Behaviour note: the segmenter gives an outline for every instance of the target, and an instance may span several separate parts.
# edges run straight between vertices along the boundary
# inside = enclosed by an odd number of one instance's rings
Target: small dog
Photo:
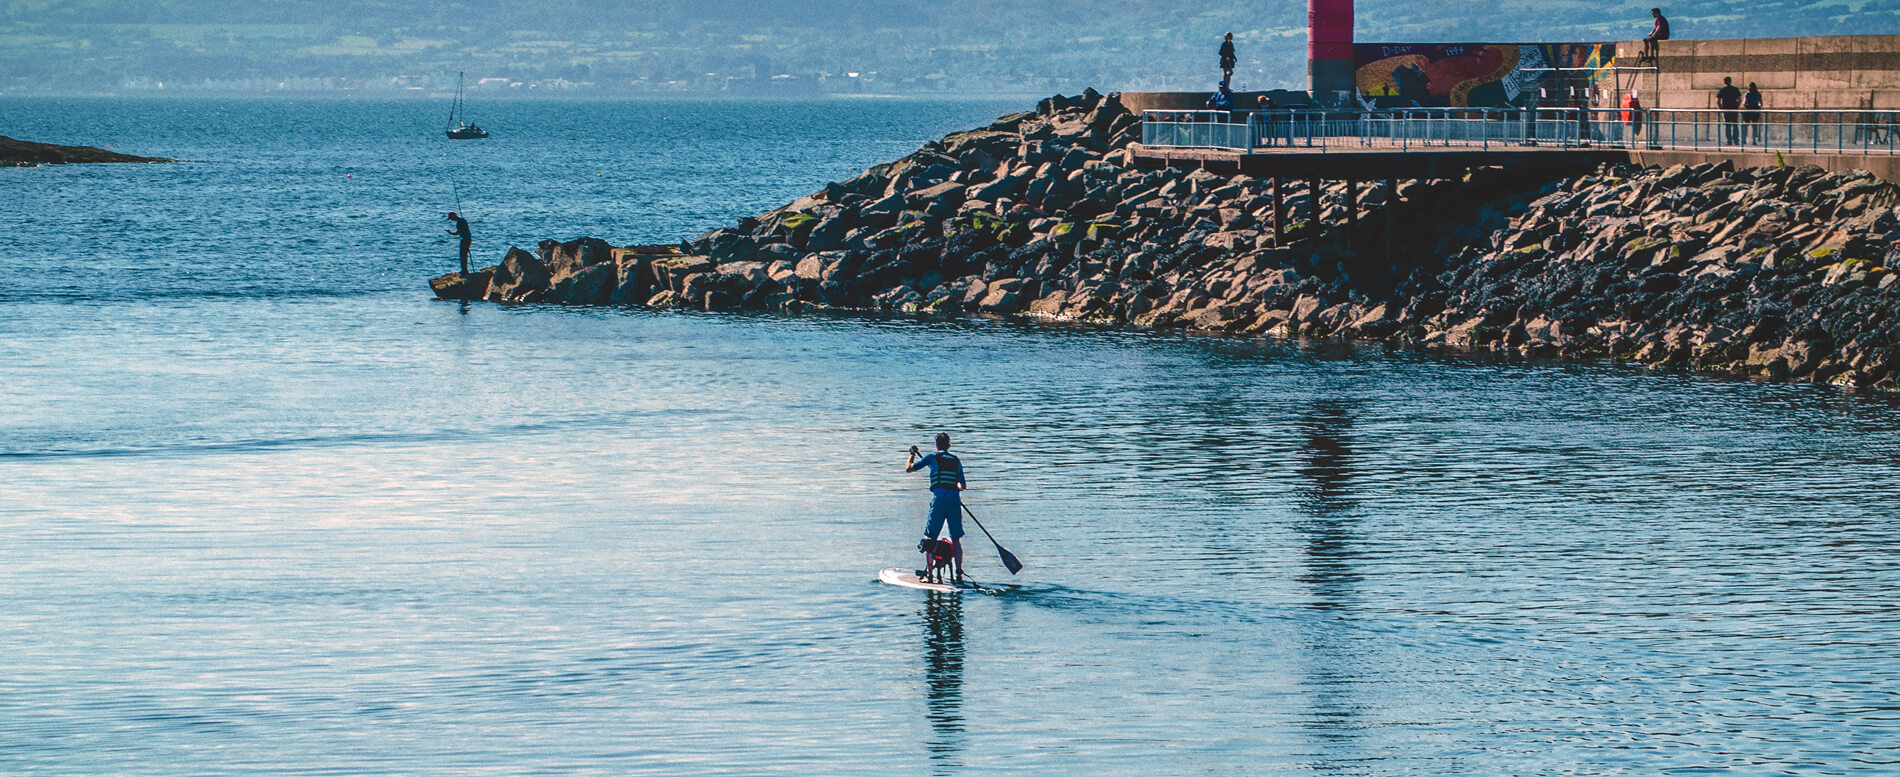
[[[919,551],[925,555],[926,568],[917,572],[920,581],[942,583],[946,572],[951,572],[953,581],[961,581],[962,577],[960,566],[957,562],[956,546],[954,541],[946,539],[924,539],[919,542]]]

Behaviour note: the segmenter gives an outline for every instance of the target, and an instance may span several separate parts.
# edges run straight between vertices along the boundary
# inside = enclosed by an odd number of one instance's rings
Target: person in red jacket
[[[1633,89],[1624,98],[1622,102],[1622,118],[1629,130],[1628,142],[1633,144],[1643,133],[1643,109],[1637,92]]]

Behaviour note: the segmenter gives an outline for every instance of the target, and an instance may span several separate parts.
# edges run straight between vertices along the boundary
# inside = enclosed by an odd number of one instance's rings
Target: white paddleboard
[[[918,578],[914,570],[894,567],[881,570],[878,577],[881,582],[902,587],[941,592],[956,592],[964,589],[956,585],[941,583],[926,582]]]

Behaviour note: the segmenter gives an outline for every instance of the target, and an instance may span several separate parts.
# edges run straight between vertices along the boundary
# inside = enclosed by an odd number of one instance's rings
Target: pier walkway
[[[1664,109],[1418,109],[1367,112],[1293,110],[1229,111],[1150,110],[1143,113],[1143,142],[1133,150],[1137,163],[1186,164],[1228,169],[1260,177],[1300,177],[1351,180],[1454,177],[1473,167],[1490,166],[1512,169],[1587,169],[1603,162],[1637,162],[1647,164],[1693,164],[1730,159],[1738,165],[1815,165],[1831,170],[1865,169],[1888,180],[1900,180],[1900,111],[1846,110],[1777,110],[1735,111]]]
[[[1152,109],[1143,112],[1142,143],[1130,148],[1133,163],[1150,166],[1192,166],[1270,179],[1276,244],[1285,244],[1289,222],[1281,181],[1306,180],[1309,191],[1319,191],[1323,180],[1343,181],[1347,245],[1359,222],[1358,183],[1384,179],[1387,192],[1397,192],[1399,179],[1453,179],[1478,166],[1559,175],[1583,173],[1602,163],[1693,164],[1730,160],[1738,166],[1815,165],[1834,171],[1865,169],[1889,181],[1900,181],[1900,111],[1842,110],[1779,111],[1538,109],[1417,109],[1368,112],[1304,110],[1225,111]],[[1394,237],[1395,211],[1405,203],[1394,198],[1385,210],[1388,253]],[[1308,219],[1319,219],[1319,198],[1308,198]]]

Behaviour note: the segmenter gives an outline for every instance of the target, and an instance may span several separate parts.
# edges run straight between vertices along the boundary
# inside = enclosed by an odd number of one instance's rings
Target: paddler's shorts
[[[961,522],[961,507],[959,494],[954,491],[941,491],[933,490],[933,498],[930,509],[929,518],[924,534],[925,538],[936,538],[946,522],[949,526],[949,537],[954,540],[960,539],[964,534]]]

